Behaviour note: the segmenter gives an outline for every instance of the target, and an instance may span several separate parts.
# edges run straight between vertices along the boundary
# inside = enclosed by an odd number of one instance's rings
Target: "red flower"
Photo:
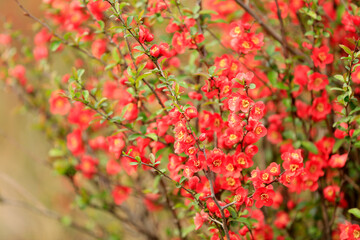
[[[308,82],[308,78],[307,74],[310,70],[310,68],[308,66],[304,65],[297,65],[294,70],[294,83],[298,84],[302,86],[306,86]]]
[[[110,175],[115,175],[119,173],[121,169],[121,164],[116,161],[112,159],[111,159],[107,162],[106,169],[107,173]]]
[[[133,121],[138,117],[139,111],[137,105],[134,103],[129,103],[129,104],[125,106],[127,108],[123,117],[127,120],[131,122],[132,121]]]
[[[102,55],[106,52],[106,47],[107,41],[104,39],[98,39],[93,42],[91,47],[92,53],[95,57],[100,59]]]
[[[148,29],[147,29],[143,26],[141,25],[139,28],[139,41],[142,43],[146,42],[144,41],[151,42],[154,38],[153,34],[150,33]]]
[[[81,129],[87,128],[92,120],[93,120],[93,116],[96,114],[93,111],[89,109],[85,109],[82,103],[78,102],[75,102],[72,107],[68,116],[68,121],[73,124],[77,124]]]
[[[328,101],[328,99],[326,95],[321,96],[323,97],[319,97],[315,99],[310,109],[310,113],[314,121],[320,121],[326,119],[327,115],[330,114],[331,110],[331,105]]]
[[[195,230],[196,230],[200,229],[205,221],[207,221],[208,217],[208,214],[204,212],[204,211],[203,209],[200,213],[196,213],[195,217],[194,218],[194,223],[196,227]]]
[[[225,157],[222,151],[216,148],[216,150],[215,148],[209,156],[208,155],[207,163],[211,170],[216,173],[220,173],[225,165]]]
[[[186,40],[185,35],[178,32],[176,32],[173,37],[172,41],[172,45],[175,51],[179,54],[181,54],[185,52],[186,46]]]
[[[235,204],[239,205],[243,204],[247,198],[248,191],[242,187],[238,187],[240,188],[237,188],[235,192],[234,201],[238,202]]]
[[[60,95],[61,94],[65,92],[61,90],[56,91],[52,92],[51,96],[49,100],[50,106],[50,112],[53,114],[65,115],[70,111],[71,105],[68,100],[68,99]]]
[[[39,45],[41,46],[36,46],[33,51],[34,57],[37,61],[42,60],[40,59],[44,59],[48,57],[48,50],[47,46],[43,45]]]
[[[250,98],[244,95],[234,94],[234,96],[229,99],[228,103],[230,111],[235,112],[239,111],[240,110],[245,113],[247,113],[254,103]]]
[[[333,168],[341,168],[345,166],[347,160],[348,154],[344,154],[340,155],[338,154],[334,154],[336,155],[332,155],[329,161],[329,166]]]
[[[280,173],[280,165],[274,162],[272,162],[267,168],[267,172],[273,176],[278,176]]]
[[[251,167],[253,164],[253,162],[249,156],[242,152],[240,152],[240,153],[234,156],[234,162],[236,166],[242,169],[245,169]]]
[[[144,198],[143,200],[144,204],[149,211],[159,211],[163,209],[163,206],[157,202],[160,196],[160,194],[148,193],[147,193]]]
[[[356,224],[353,224],[349,227],[348,232],[348,240],[359,240],[360,238],[360,226]]]
[[[309,76],[310,80],[308,86],[308,90],[312,90],[319,91],[325,88],[329,83],[327,76],[316,72]]]
[[[332,63],[334,58],[333,59],[333,55],[329,53],[329,48],[325,45],[319,48],[314,48],[311,57],[316,67],[325,68],[326,65]]]
[[[264,116],[265,112],[265,104],[263,102],[259,101],[260,102],[256,102],[255,104],[252,108],[250,113],[250,117],[254,119],[259,120]]]
[[[195,107],[191,106],[192,107],[188,107],[185,111],[185,114],[189,119],[196,118],[198,115],[197,109]]]
[[[243,23],[240,21],[236,22],[234,22],[229,25],[232,27],[230,32],[230,36],[234,38],[239,37],[244,33],[244,30]]]
[[[125,142],[123,139],[123,134],[119,133],[119,134],[108,137],[107,136],[107,140],[109,144],[109,152],[114,154],[116,158],[119,158],[123,149],[125,146]]]
[[[88,155],[84,155],[81,159],[81,163],[76,166],[76,169],[81,171],[86,178],[91,179],[93,176],[97,171],[98,160]]]
[[[262,123],[259,122],[256,126],[253,131],[257,139],[264,137],[267,133],[267,130]]]
[[[150,55],[156,58],[160,55],[160,47],[159,49],[158,45],[154,44],[150,49]]]
[[[347,132],[339,129],[336,129],[334,132],[334,137],[340,139],[342,139],[347,136]],[[347,130],[348,128],[348,124],[344,122],[340,123],[340,126],[345,129]]]
[[[233,147],[235,144],[242,140],[243,136],[243,135],[242,131],[235,131],[232,129],[227,129],[224,136],[225,138],[225,145],[229,147]]]
[[[352,79],[354,83],[360,84],[360,69],[358,66],[354,72],[353,72],[351,76],[352,76]]]
[[[309,106],[301,101],[300,100],[296,100],[295,103],[296,109],[297,107],[296,114],[297,114],[299,118],[304,119],[308,118],[309,114],[310,106]]]
[[[128,198],[132,190],[131,188],[124,186],[116,186],[112,192],[112,194],[115,204],[120,205]]]
[[[323,192],[325,199],[329,201],[329,202],[333,202],[334,203],[338,193],[339,193],[340,189],[339,186],[335,185],[330,185],[332,186],[327,186],[327,187],[323,189]]]
[[[84,147],[82,139],[82,133],[80,129],[76,129],[71,133],[67,135],[67,146],[74,156],[80,155],[84,153]]]
[[[97,1],[93,0],[88,3],[88,7],[91,12],[97,20],[102,20],[103,18],[104,12],[110,8],[111,7],[109,3],[104,1]]]
[[[310,176],[315,179],[317,179],[325,174],[324,173],[322,170],[322,168],[323,168],[319,162],[314,160],[311,160],[306,162],[306,166],[305,169],[309,176]]]
[[[282,211],[281,211],[276,214],[276,220],[275,218],[274,224],[277,228],[282,229],[286,228],[287,224],[290,222],[290,218],[288,214],[286,212]]]
[[[258,208],[260,208],[264,206],[271,206],[273,203],[273,197],[275,196],[275,192],[271,189],[266,188],[264,187],[259,187],[255,192],[253,196],[253,199],[256,200],[255,206]]]
[[[35,45],[44,45],[50,41],[52,36],[52,34],[49,34],[47,29],[45,28],[44,28],[36,34],[34,38],[34,41]]]

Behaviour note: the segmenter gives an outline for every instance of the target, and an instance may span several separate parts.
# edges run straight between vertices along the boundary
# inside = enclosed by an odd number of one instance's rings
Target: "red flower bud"
[[[201,141],[205,141],[207,137],[206,133],[202,133],[199,137],[200,142]]]

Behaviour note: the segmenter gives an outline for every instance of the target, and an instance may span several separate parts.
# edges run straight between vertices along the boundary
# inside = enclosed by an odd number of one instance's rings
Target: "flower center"
[[[261,199],[262,200],[267,201],[269,198],[268,194],[264,193],[263,194],[262,193],[260,197]]]
[[[324,104],[320,103],[316,106],[316,108],[319,112],[323,112],[324,110]]]
[[[216,159],[213,161],[213,165],[216,167],[220,166],[222,162],[220,159]]]

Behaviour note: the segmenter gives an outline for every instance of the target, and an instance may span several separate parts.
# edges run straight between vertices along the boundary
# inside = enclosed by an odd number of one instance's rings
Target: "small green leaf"
[[[360,210],[357,208],[352,208],[347,211],[352,214],[356,217],[360,219]]]
[[[344,139],[339,139],[341,140],[337,140],[334,145],[333,147],[333,151],[331,152],[336,153],[341,146],[345,141]]]
[[[156,134],[154,133],[148,133],[150,134],[146,134],[146,137],[153,139],[154,141],[158,141],[158,138]]]
[[[134,18],[133,16],[129,16],[127,19],[127,26],[130,26]]]
[[[319,153],[318,152],[318,150],[314,143],[313,143],[309,141],[302,141],[301,144],[305,149],[315,154]]]
[[[61,40],[56,40],[52,42],[51,42],[50,46],[50,50],[54,52],[55,51],[58,49],[61,43]]]
[[[52,149],[50,149],[49,153],[48,153],[50,157],[60,157],[65,155],[65,154],[62,150],[54,148]]]
[[[237,213],[234,208],[230,207],[226,208],[228,209],[230,213],[233,218],[237,218]]]
[[[256,87],[257,86],[253,83],[252,82],[249,86],[250,89],[255,89]]]
[[[98,23],[100,25],[100,29],[103,31],[105,27],[105,23],[103,21],[99,20]]]
[[[270,71],[267,75],[267,76],[269,80],[272,85],[272,86],[276,86],[277,84],[276,85],[277,81],[277,77],[278,75],[276,71]]]
[[[214,75],[216,68],[216,66],[213,66],[209,68],[209,73],[212,77]]]
[[[201,15],[211,14],[218,15],[218,13],[216,11],[205,9],[202,10],[198,13]]]
[[[61,223],[66,226],[70,226],[72,224],[72,220],[70,216],[63,216],[61,219]]]
[[[188,179],[184,176],[182,176],[179,183],[181,184],[186,180]]]
[[[341,44],[339,46],[347,53],[350,55],[352,54],[352,50],[346,46]]]
[[[143,136],[142,135],[135,133],[136,134],[131,134],[128,138],[129,141],[132,141],[138,138],[139,137]]]

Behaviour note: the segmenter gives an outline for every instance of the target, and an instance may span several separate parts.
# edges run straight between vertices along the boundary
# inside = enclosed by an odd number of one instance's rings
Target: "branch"
[[[284,23],[281,14],[281,10],[279,6],[278,0],[275,0],[277,11],[277,15],[280,22],[281,34],[282,38],[282,42],[281,42],[284,47],[284,55],[286,59],[288,56],[287,49],[288,51],[288,46],[286,38]]]
[[[140,161],[139,164],[149,167],[155,170],[157,173],[166,178],[172,182],[178,185],[179,183],[158,169],[154,166]],[[182,185],[180,183],[180,188],[184,190],[190,194],[191,194],[192,197],[199,203],[196,197],[192,191],[186,188]],[[138,161],[137,159],[131,156],[124,154],[121,156],[130,158],[136,161]]]

